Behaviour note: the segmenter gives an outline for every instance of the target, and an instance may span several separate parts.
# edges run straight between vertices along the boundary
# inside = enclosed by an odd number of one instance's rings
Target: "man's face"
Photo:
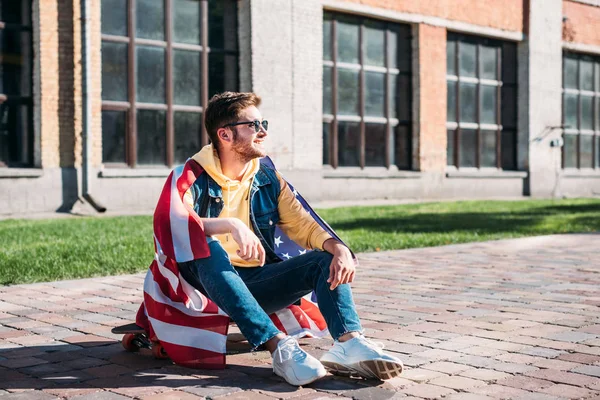
[[[262,117],[259,111],[254,105],[244,110],[237,122],[249,121],[248,125],[239,125],[231,127],[233,134],[233,140],[231,145],[231,149],[236,155],[241,162],[248,162],[253,159],[266,156],[266,151],[264,147],[264,142],[268,134],[261,126],[260,131],[256,132],[250,122],[257,120],[262,122]]]

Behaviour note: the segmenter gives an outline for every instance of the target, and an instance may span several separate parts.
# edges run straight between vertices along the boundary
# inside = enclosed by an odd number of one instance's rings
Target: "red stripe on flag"
[[[158,264],[155,259],[149,267],[152,273],[154,282],[158,285],[162,293],[171,300],[184,303],[184,300],[180,296],[178,292],[174,291],[171,285],[169,280],[164,276],[160,272]],[[180,286],[179,281],[177,286]]]
[[[274,324],[277,328],[278,329],[284,333],[287,334],[287,332],[284,327],[281,321],[276,314],[277,313],[273,313],[269,315],[269,316]]]
[[[181,345],[174,344],[162,341],[161,344],[167,353],[171,360],[180,365],[191,368],[214,369],[225,369],[225,354]]]
[[[154,233],[158,242],[160,245],[164,254],[170,258],[175,259],[174,247],[172,241],[170,219],[171,197],[171,188],[173,176],[173,172],[171,172],[164,186],[154,213],[153,224]]]
[[[287,308],[292,312],[292,313],[294,317],[302,329],[310,329],[310,324],[308,320],[306,315],[300,307],[294,305]]]
[[[327,324],[318,307],[314,303],[310,302],[303,298],[301,301],[300,307],[306,314],[316,325],[321,331],[327,329]]]
[[[197,312],[197,315],[193,316],[185,313],[172,306],[156,301],[148,294],[144,292],[144,302],[149,315],[154,317],[162,322],[174,325],[200,329],[217,333],[223,335],[227,334],[230,317],[223,315],[213,315]]]

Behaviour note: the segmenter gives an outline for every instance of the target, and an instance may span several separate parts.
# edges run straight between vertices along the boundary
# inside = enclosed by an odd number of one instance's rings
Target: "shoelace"
[[[298,344],[294,339],[290,340],[288,339],[277,347],[277,351],[280,361],[283,362],[292,359],[295,361],[301,361],[306,358],[306,353],[300,349]]]

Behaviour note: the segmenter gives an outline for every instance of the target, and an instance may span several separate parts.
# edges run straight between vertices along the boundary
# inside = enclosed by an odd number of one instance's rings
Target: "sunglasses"
[[[227,124],[222,127],[225,127],[243,125],[253,126],[256,133],[260,131],[261,126],[262,124],[262,128],[266,131],[268,130],[268,121],[266,120],[261,121],[263,122],[256,120],[252,121],[249,121],[239,122]]]

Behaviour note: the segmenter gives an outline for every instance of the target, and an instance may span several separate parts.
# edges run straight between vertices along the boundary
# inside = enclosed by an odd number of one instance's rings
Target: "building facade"
[[[277,167],[310,200],[407,199],[592,196],[600,194],[600,29],[600,0],[428,0],[413,2],[398,0],[0,0],[1,64],[0,121],[0,214],[19,215],[60,210],[65,212],[83,203],[115,211],[151,211],[171,167],[182,163],[208,141],[201,115],[211,95],[224,90],[254,91],[263,97],[261,112],[270,125],[268,150]]]

